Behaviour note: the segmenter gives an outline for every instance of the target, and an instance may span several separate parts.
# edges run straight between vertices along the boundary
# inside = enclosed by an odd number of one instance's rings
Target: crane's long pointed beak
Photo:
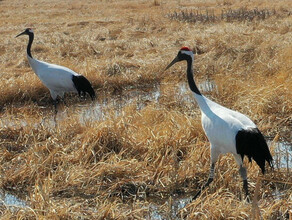
[[[26,31],[23,32],[19,34],[14,38],[16,38],[26,33],[24,32]]]
[[[178,57],[177,57],[164,69],[167,70],[168,69],[177,62],[179,61]]]

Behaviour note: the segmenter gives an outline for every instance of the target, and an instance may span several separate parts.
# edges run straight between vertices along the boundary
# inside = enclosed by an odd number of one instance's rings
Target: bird
[[[183,61],[187,61],[187,78],[188,84],[199,107],[201,112],[201,123],[204,131],[210,143],[210,161],[211,163],[209,176],[206,182],[192,199],[195,199],[199,196],[203,189],[207,187],[213,181],[215,172],[215,164],[220,154],[232,153],[239,167],[239,173],[243,182],[243,189],[245,193],[245,198],[249,199],[249,193],[246,166],[245,168],[243,163],[245,155],[249,160],[249,162],[255,161],[260,168],[263,174],[265,173],[265,167],[266,161],[272,169],[273,167],[273,159],[265,139],[263,135],[251,119],[239,112],[227,108],[209,99],[201,93],[196,85],[193,74],[194,53],[192,51],[189,47],[182,47],[174,59],[165,69],[166,70],[178,62]]]
[[[30,28],[26,28],[23,32],[17,35],[16,37],[23,35],[28,35],[29,39],[27,47],[27,57],[29,64],[33,70],[45,86],[49,89],[53,102],[55,109],[55,113],[57,113],[58,98],[64,100],[64,96],[65,92],[76,92],[80,97],[86,95],[84,94],[88,93],[93,101],[95,98],[95,92],[93,89],[91,84],[88,79],[81,75],[66,67],[41,61],[36,59],[32,57],[31,51],[31,47],[34,39],[34,31]]]

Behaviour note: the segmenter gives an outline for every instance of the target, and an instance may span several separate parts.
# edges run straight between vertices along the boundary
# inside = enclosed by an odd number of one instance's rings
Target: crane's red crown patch
[[[183,47],[179,50],[190,51],[191,51],[191,49],[185,46]]]

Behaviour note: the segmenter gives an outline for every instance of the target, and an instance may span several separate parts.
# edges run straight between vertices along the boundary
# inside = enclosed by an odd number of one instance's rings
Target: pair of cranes
[[[198,197],[203,189],[209,185],[214,180],[215,164],[218,158],[221,153],[232,153],[239,167],[239,172],[243,182],[243,188],[247,197],[249,194],[247,176],[247,172],[243,164],[244,157],[247,156],[250,162],[253,158],[261,169],[262,173],[265,174],[265,165],[266,161],[272,167],[272,163],[273,159],[270,152],[265,139],[255,124],[246,116],[236,111],[231,110],[220,105],[202,95],[195,83],[193,76],[193,71],[194,53],[187,47],[182,47],[175,58],[166,68],[166,70],[179,61],[187,61],[187,78],[189,86],[198,104],[201,111],[201,120],[204,131],[210,142],[211,156],[211,165],[209,177],[207,181],[197,193],[194,197],[194,199]],[[57,100],[58,96],[63,99],[65,92],[77,92],[79,95],[88,93],[93,100],[95,97],[95,93],[89,81],[83,76],[74,72],[70,69],[65,67],[40,61],[33,58],[31,54],[31,47],[34,37],[33,29],[27,28],[25,31],[16,36],[29,35],[29,41],[27,47],[27,57],[30,65],[34,71],[43,83],[49,90],[55,106],[55,111],[57,111]]]

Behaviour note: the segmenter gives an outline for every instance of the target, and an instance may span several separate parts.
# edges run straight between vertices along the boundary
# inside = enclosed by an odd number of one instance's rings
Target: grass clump
[[[204,12],[196,10],[196,11],[192,10],[188,10],[177,12],[170,13],[166,16],[171,19],[191,23],[208,23],[229,22],[250,22],[264,20],[269,18],[273,16],[290,16],[291,12],[286,13],[278,12],[274,9],[273,10],[265,9],[257,9],[259,8],[249,9],[246,8],[232,9],[231,8],[227,10],[222,10],[220,14],[216,15],[214,10],[207,10]]]

